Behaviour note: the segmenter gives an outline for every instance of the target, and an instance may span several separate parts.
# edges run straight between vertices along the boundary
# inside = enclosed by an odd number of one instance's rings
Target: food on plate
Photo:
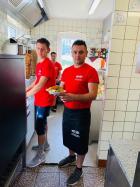
[[[56,85],[54,86],[53,86],[47,89],[48,92],[53,95],[58,95],[63,92],[64,92],[64,89],[61,87],[57,85]]]

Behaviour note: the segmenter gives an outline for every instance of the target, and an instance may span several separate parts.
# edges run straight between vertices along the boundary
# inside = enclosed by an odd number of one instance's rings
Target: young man
[[[90,125],[90,108],[92,100],[95,100],[97,95],[98,85],[99,82],[98,75],[95,69],[85,63],[85,59],[87,55],[87,48],[86,43],[82,40],[78,40],[73,43],[72,48],[72,54],[74,65],[69,67],[65,69],[62,75],[61,82],[61,86],[63,86],[66,92],[61,94],[61,98],[64,103],[65,109],[64,107],[63,120],[63,143],[69,150],[69,156],[60,161],[58,165],[59,167],[63,167],[71,164],[76,161],[76,167],[74,171],[67,180],[67,185],[73,185],[77,183],[82,175],[82,167],[86,153],[88,152],[88,144]],[[77,160],[76,158],[76,154],[77,152]]]
[[[36,155],[31,161],[28,165],[28,167],[34,167],[44,162],[45,162],[45,152],[43,151],[49,150],[49,145],[47,139],[47,115],[48,117],[50,111],[50,107],[52,106],[54,101],[54,97],[47,92],[46,89],[54,85],[56,81],[55,78],[56,77],[55,72],[54,66],[47,56],[50,50],[49,45],[50,47],[50,44],[48,40],[44,38],[42,38],[37,40],[36,45],[36,50],[38,57],[41,60],[37,63],[36,68],[36,78],[34,82],[26,89],[26,96],[28,97],[34,95],[35,115],[35,129],[38,136],[38,145],[32,147],[33,150],[37,150],[37,154]]]
[[[51,52],[51,60],[53,63],[55,68],[56,74],[56,84],[59,85],[60,84],[60,80],[62,68],[61,64],[58,62],[56,60],[57,55],[56,52]],[[56,97],[55,104],[51,109],[53,112],[56,112],[57,108],[58,97]]]

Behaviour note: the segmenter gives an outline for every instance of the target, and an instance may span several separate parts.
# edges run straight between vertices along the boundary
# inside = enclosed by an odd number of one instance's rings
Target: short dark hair
[[[56,52],[51,52],[51,55],[56,54]]]
[[[84,45],[86,48],[87,50],[87,46],[85,42],[86,41],[81,40],[77,40],[73,42],[75,43],[72,44],[72,48],[74,45]]]
[[[45,44],[49,49],[50,45],[50,42],[45,38],[41,38],[37,40],[36,44],[38,43]]]

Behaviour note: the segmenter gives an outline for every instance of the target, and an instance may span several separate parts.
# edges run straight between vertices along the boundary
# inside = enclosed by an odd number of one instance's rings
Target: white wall
[[[106,94],[104,111],[102,124],[99,142],[98,155],[99,159],[107,159],[107,152],[109,145],[109,140],[114,139],[138,139],[140,142],[140,74],[135,73],[136,62],[137,50],[137,44],[140,43],[140,17],[134,13],[140,13],[140,0],[124,0],[126,1],[119,0],[115,0],[115,9],[112,30],[111,42],[109,58],[108,75],[106,85]]]
[[[34,39],[37,39],[41,37],[45,37],[50,41],[51,45],[51,49],[52,51],[56,51],[57,49],[57,44],[58,34],[64,32],[75,32],[80,34],[78,35],[83,35],[83,33],[86,37],[86,40],[88,48],[91,47],[101,47],[102,29],[102,21],[81,20],[66,19],[52,19],[48,21],[44,23],[43,23],[36,27],[31,30],[31,34]]]

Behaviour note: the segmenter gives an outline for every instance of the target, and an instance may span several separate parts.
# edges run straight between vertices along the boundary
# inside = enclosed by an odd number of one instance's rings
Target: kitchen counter
[[[121,168],[125,175],[131,187],[133,186],[133,184],[135,173],[137,163],[138,155],[138,154],[140,150],[140,143],[139,141],[125,140],[114,140],[112,141],[111,141],[110,145],[113,150]]]

